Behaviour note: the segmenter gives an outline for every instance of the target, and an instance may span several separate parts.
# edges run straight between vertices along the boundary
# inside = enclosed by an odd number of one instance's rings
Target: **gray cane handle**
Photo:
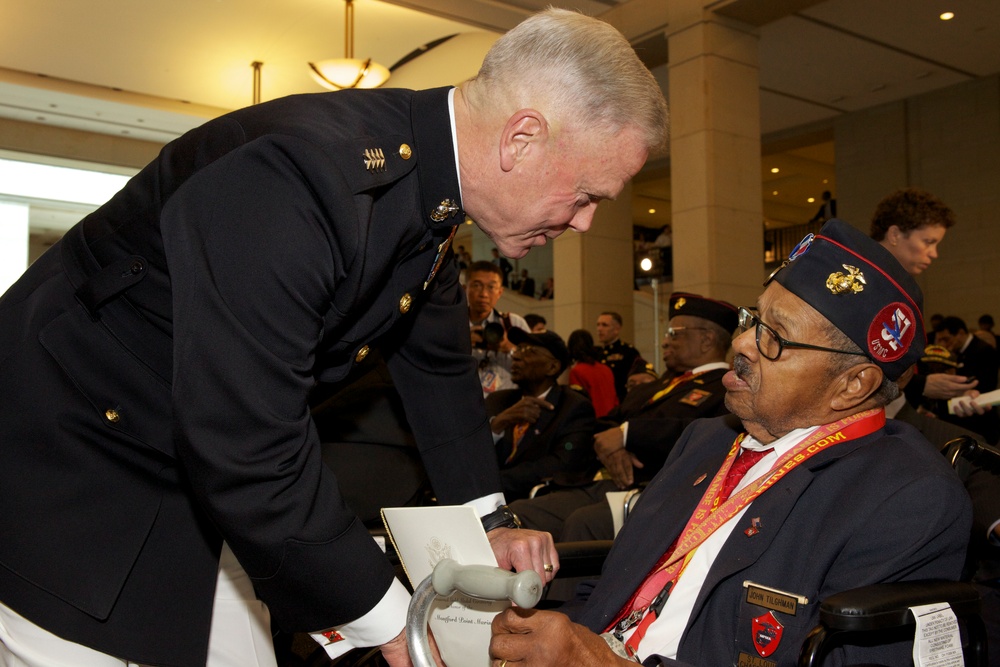
[[[496,567],[481,565],[462,565],[451,559],[444,559],[435,566],[432,576],[433,587],[439,596],[445,597],[457,591],[475,598],[490,600],[510,600],[519,607],[530,608],[535,606],[540,599],[543,588],[542,580],[536,572],[529,570],[518,573],[509,572]]]

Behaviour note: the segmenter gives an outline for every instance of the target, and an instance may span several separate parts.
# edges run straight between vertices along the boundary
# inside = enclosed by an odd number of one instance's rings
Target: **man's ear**
[[[831,408],[838,411],[843,411],[857,408],[863,404],[880,388],[884,376],[882,370],[873,363],[855,365],[842,373],[835,381],[835,392],[831,399]]]
[[[499,144],[501,169],[505,172],[509,172],[528,155],[531,150],[539,150],[548,137],[548,124],[541,112],[531,109],[522,109],[517,111],[508,119],[503,128]]]

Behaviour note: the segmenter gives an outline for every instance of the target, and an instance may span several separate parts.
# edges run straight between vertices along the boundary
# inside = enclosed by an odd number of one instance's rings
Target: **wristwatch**
[[[521,527],[521,522],[514,512],[506,505],[502,505],[494,511],[480,518],[485,531],[489,532],[494,529],[502,527],[515,529]]]

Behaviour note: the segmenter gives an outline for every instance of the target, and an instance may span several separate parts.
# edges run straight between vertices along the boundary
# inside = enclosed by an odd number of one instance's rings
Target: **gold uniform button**
[[[120,421],[120,415],[118,411],[114,409],[109,409],[105,411],[105,416],[108,421],[112,423],[116,423]]]
[[[360,364],[367,356],[370,350],[369,346],[366,345],[360,348],[356,354],[355,361]]]
[[[412,151],[409,145],[404,143],[400,145],[399,150],[399,154],[402,159],[407,160],[412,156]]]
[[[399,310],[402,315],[408,313],[412,306],[413,298],[406,292],[401,298],[399,302]]]

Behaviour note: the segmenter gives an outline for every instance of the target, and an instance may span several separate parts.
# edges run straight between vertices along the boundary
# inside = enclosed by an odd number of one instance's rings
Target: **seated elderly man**
[[[561,613],[506,610],[493,621],[492,657],[522,667],[576,664],[590,665],[635,664],[623,656],[635,656],[646,664],[794,666],[802,640],[817,621],[819,602],[833,593],[876,582],[959,577],[971,525],[970,499],[941,455],[912,427],[886,418],[883,407],[899,393],[894,380],[919,357],[924,347],[920,289],[886,250],[849,225],[835,219],[801,242],[759,296],[756,312],[740,309],[741,334],[734,341],[734,370],[725,376],[726,403],[733,415],[697,422],[688,428],[630,516],[609,555],[600,581],[573,621]],[[910,664],[910,641],[882,645],[838,647],[834,663]]]
[[[553,332],[530,334],[513,327],[508,333],[511,343],[515,345],[512,356],[511,376],[518,389],[496,391],[487,397],[487,411],[496,443],[504,494],[508,501],[527,497],[534,486],[549,478],[561,485],[574,486],[589,482],[598,468],[591,444],[591,436],[596,423],[593,405],[584,395],[557,384],[557,379],[570,363],[570,355],[562,338]]]
[[[589,485],[555,492],[529,500],[520,500],[510,506],[526,527],[549,532],[560,542],[614,538],[614,523],[606,494],[653,478],[661,468],[684,429],[696,419],[726,415],[722,380],[729,367],[726,361],[732,334],[737,325],[737,308],[731,304],[689,293],[673,293],[670,298],[669,325],[663,344],[664,355],[674,373],[632,390],[621,404],[601,419],[594,440],[594,452],[607,469],[609,478]]]

